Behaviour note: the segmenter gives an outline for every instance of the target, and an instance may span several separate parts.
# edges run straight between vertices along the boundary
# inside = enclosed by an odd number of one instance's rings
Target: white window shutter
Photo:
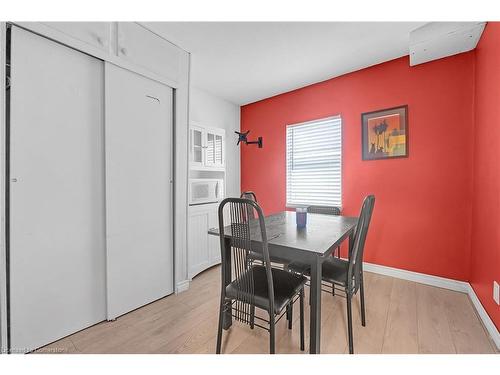
[[[287,206],[292,207],[313,205],[336,206],[340,208],[342,203],[342,169],[342,127],[340,116],[336,116],[309,122],[287,126],[287,136],[286,140],[287,148],[287,179],[286,183],[287,189]]]

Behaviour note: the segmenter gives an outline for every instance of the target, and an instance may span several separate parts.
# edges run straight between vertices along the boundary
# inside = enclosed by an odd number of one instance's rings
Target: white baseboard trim
[[[468,295],[477,313],[490,336],[498,349],[500,350],[500,333],[487,313],[474,291],[471,285],[467,282],[450,279],[421,273],[394,268],[370,263],[363,262],[363,270],[369,272],[380,274],[406,280],[437,287],[464,293]]]
[[[416,272],[399,269],[375,264],[363,262],[363,270],[384,275],[428,285],[442,288],[460,292],[467,293],[470,287],[469,283],[461,281],[440,277]]]
[[[176,283],[175,294],[178,294],[188,290],[190,285],[190,280],[184,280]]]
[[[486,311],[480,301],[471,285],[469,283],[468,288],[468,295],[470,299],[485,327],[495,344],[498,350],[500,350],[500,333]]]

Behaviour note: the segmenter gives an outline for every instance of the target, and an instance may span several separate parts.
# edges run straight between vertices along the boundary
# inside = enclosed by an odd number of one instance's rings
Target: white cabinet
[[[212,266],[221,262],[220,241],[219,237],[207,234],[209,229],[218,226],[218,204],[201,205],[189,207],[188,228],[188,277],[192,278],[204,270]]]
[[[111,38],[111,22],[44,22],[43,24],[59,31],[73,38],[105,51],[109,51]]]
[[[117,65],[136,71],[151,78],[170,85],[177,83],[182,75],[185,68],[185,51],[150,30],[142,24],[135,22],[22,22],[20,25],[39,34],[47,36],[54,40],[61,42],[76,49]]]
[[[225,151],[224,138],[225,133],[223,129],[215,129],[206,128],[206,142],[205,165],[209,167],[216,167],[216,168],[224,166],[224,155]]]
[[[204,146],[205,130],[200,127],[192,125],[190,129],[190,163],[192,167],[203,167],[205,164],[205,155]]]
[[[5,319],[0,320],[2,338],[9,334],[11,348],[30,351],[87,327],[174,292],[173,233],[175,229],[176,280],[179,290],[186,280],[186,232],[188,80],[189,58],[186,52],[179,49],[152,33],[147,38],[139,25],[122,25],[124,52],[117,51],[117,24],[106,22],[32,22],[13,25],[11,31],[11,100],[8,104],[12,129],[9,140],[9,164],[12,180],[9,186],[11,209],[8,216],[11,244],[10,273],[7,280],[10,290],[10,326],[4,325]],[[176,85],[167,83],[151,71],[160,71]],[[0,295],[5,295],[5,283],[0,286]],[[3,68],[0,78],[4,83],[6,72]],[[177,177],[172,183],[174,163]]]
[[[209,261],[209,265],[210,267],[217,264],[221,264],[221,257],[220,238],[219,236],[209,235],[208,243]],[[214,209],[210,210],[209,217],[209,228],[207,229],[216,228],[219,226],[218,217],[218,209],[219,205],[217,204]],[[224,216],[227,223],[227,218],[225,214]]]
[[[204,127],[200,125],[192,125],[190,127],[190,165],[192,169],[204,169],[208,170],[213,169],[223,169],[225,165],[225,129],[217,128]]]
[[[180,52],[178,47],[153,33],[139,24],[132,22],[118,22],[117,29],[117,41],[118,39],[117,52],[118,56],[147,69],[161,76],[173,79],[177,78],[179,74],[180,62]]]

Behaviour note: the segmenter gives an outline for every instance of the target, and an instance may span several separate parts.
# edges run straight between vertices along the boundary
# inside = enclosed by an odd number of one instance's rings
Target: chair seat
[[[263,261],[263,255],[264,254],[253,251],[249,251],[248,256],[249,259],[252,260]],[[287,264],[291,262],[290,261],[289,259],[271,256],[270,257],[270,261],[273,263]]]
[[[266,271],[265,267],[257,265],[245,272],[239,279],[234,281],[226,287],[226,297],[233,299],[237,299],[238,294],[243,295],[247,301],[250,297],[247,292],[239,290],[239,285],[247,285],[246,279],[250,277],[250,271],[253,275],[254,289],[254,296],[255,306],[265,310],[269,309],[269,298]],[[287,305],[291,302],[293,298],[304,286],[307,280],[304,276],[291,273],[283,270],[272,268],[271,270],[272,274],[274,291],[274,313],[277,314]]]
[[[331,257],[330,257],[322,263],[322,280],[328,282],[335,283],[343,286],[347,286],[347,278],[349,263],[347,260]],[[295,262],[288,264],[287,268],[291,271],[300,274],[305,275],[310,277],[310,266],[306,264]]]

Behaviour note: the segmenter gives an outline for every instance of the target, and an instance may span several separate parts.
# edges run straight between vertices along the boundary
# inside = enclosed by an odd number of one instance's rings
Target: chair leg
[[[336,284],[332,283],[332,296],[335,296],[335,285]]]
[[[349,354],[353,354],[354,353],[353,348],[353,342],[352,321],[352,294],[348,292],[347,295],[347,311],[348,331],[348,338],[349,350]]]
[[[286,319],[288,323],[290,320],[290,305],[289,303],[286,307]]]
[[[269,314],[270,318],[269,322],[270,328],[269,332],[270,334],[270,354],[275,354],[275,318],[274,313],[271,313]]]
[[[302,288],[300,292],[299,303],[300,301],[300,350],[303,351],[305,350],[304,337],[304,288]]]
[[[291,302],[288,307],[289,314],[288,319],[288,329],[290,330],[292,329],[293,313],[293,305]]]
[[[255,321],[255,305],[251,305],[250,314],[250,328],[253,329],[254,329]]]
[[[289,329],[291,329],[292,316],[292,312],[291,311],[293,307],[291,303],[286,306],[286,321],[287,319]],[[283,264],[283,270],[287,271],[288,273],[288,266],[287,264]]]
[[[224,306],[224,298],[222,295],[221,299],[219,311],[219,317],[218,328],[217,337],[216,350],[216,354],[220,354],[221,352],[222,335],[223,329],[223,322],[224,316],[223,312]]]
[[[364,289],[363,274],[361,274],[360,281],[360,293],[361,313],[361,320],[363,328],[365,325],[366,327],[365,312],[365,308],[364,293]]]

